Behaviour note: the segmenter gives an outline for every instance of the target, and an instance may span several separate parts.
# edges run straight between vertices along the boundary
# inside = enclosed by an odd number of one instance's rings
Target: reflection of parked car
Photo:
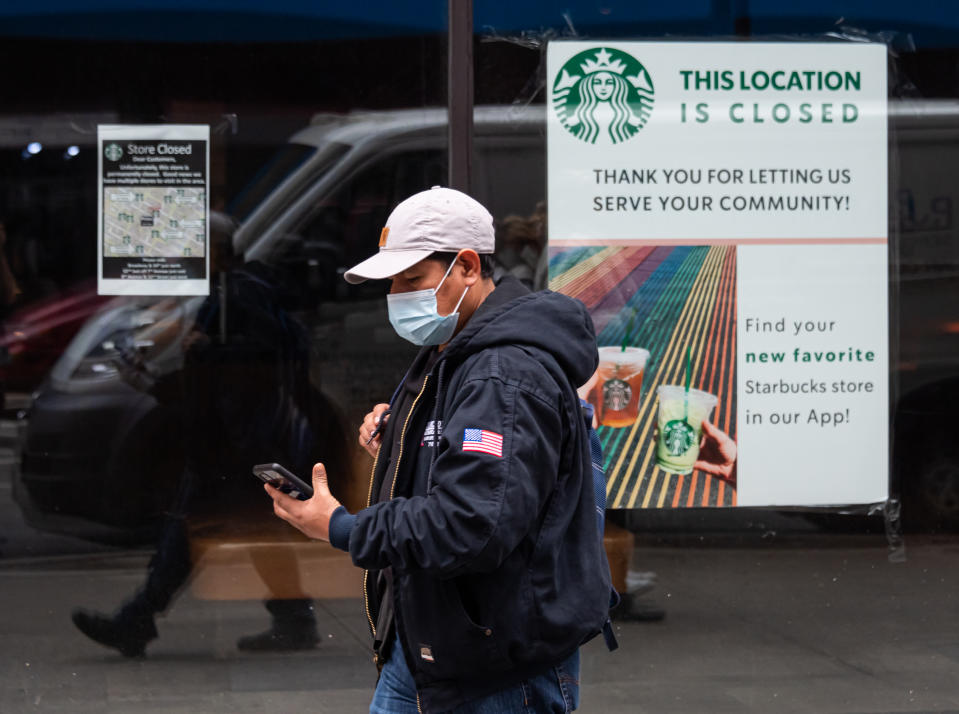
[[[237,224],[232,245],[248,261],[258,261],[274,268],[284,286],[295,289],[296,313],[309,327],[312,345],[311,379],[343,422],[355,425],[371,404],[386,399],[414,351],[393,332],[386,315],[385,284],[347,285],[341,276],[345,269],[375,252],[380,229],[393,206],[411,193],[446,182],[446,111],[437,109],[319,117],[292,138],[229,208]],[[166,505],[182,459],[169,412],[153,396],[122,379],[116,367],[123,346],[132,347],[155,374],[168,374],[181,368],[184,340],[201,300],[116,299],[84,326],[37,393],[28,415],[21,470],[14,492],[29,521],[41,528],[68,531],[97,539],[130,539],[132,526],[149,525]],[[544,141],[541,110],[511,115],[502,109],[480,109],[477,113],[476,193],[500,217],[510,214],[534,215],[545,194]],[[506,268],[531,282],[545,277],[540,247],[502,251]],[[365,499],[366,464],[358,457],[352,482]],[[253,484],[252,479],[241,478],[242,488]]]
[[[29,304],[15,311],[3,323],[3,332],[0,336],[0,351],[6,356],[0,368],[0,381],[8,391],[30,392],[39,385],[80,328],[109,298],[98,296],[94,282],[83,282],[55,295]]]
[[[357,423],[370,405],[387,397],[412,354],[388,325],[382,284],[347,285],[340,277],[344,270],[376,251],[376,238],[392,206],[411,193],[446,181],[446,110],[414,110],[321,117],[293,137],[229,209],[238,224],[233,245],[249,260],[261,261],[277,269],[287,285],[299,288],[299,314],[309,326],[312,344],[312,379],[348,426]],[[119,337],[135,343],[158,320],[171,320],[182,327],[190,321],[190,300],[160,314],[146,301],[116,303],[90,321],[60,360],[30,411],[17,497],[33,522],[56,528],[50,514],[123,528],[148,521],[163,500],[153,492],[172,465],[150,463],[143,473],[135,469],[152,446],[163,442],[164,412],[151,397],[124,384],[111,370],[111,350]],[[937,266],[932,277],[923,270],[948,261],[959,268],[959,228],[952,221],[957,161],[942,161],[943,152],[959,152],[959,109],[895,104],[891,140],[898,143],[900,175],[891,188],[908,209],[894,214],[899,222],[891,232],[903,241],[894,255],[902,272],[914,277],[899,284],[898,297],[909,323],[903,324],[899,373],[904,409],[894,420],[895,478],[902,483],[905,515],[937,512],[943,523],[959,523],[959,499],[938,497],[959,487],[959,467],[944,448],[928,450],[936,459],[922,459],[924,442],[912,436],[916,425],[937,444],[949,442],[951,421],[938,419],[942,379],[956,374],[959,332],[948,327],[959,321],[954,302],[943,301],[943,293],[924,289],[930,277],[955,285]],[[527,219],[532,226],[541,217],[545,188],[544,109],[477,108],[473,193],[491,208],[501,227]],[[497,236],[499,265],[540,287],[544,276],[542,246],[534,239],[515,246]],[[175,370],[183,350],[175,343],[162,348],[152,344],[142,347],[147,360]],[[129,493],[122,512],[109,501],[102,484],[125,483]],[[361,485],[368,475],[355,459],[353,482]],[[930,324],[912,318],[918,315],[936,315]],[[172,461],[180,457],[173,448],[162,455]],[[942,220],[924,220],[930,209]]]
[[[894,473],[901,475],[904,503],[903,515],[908,528],[918,530],[955,529],[959,524],[959,444],[951,433],[954,420],[954,406],[959,398],[959,377],[953,377],[929,385],[905,396],[899,404],[895,414]]]
[[[899,279],[891,288],[893,325],[898,329],[891,342],[900,349],[893,353],[894,383],[900,401],[893,405],[892,462],[894,485],[902,494],[904,523],[911,529],[959,529],[959,458],[949,407],[954,403],[959,375],[959,263],[959,117],[959,102],[905,102],[895,111],[891,137],[898,149],[898,171],[890,177],[891,235],[898,237],[891,255]]]
[[[43,385],[35,392],[22,449],[20,480],[14,482],[14,492],[29,521],[48,530],[69,532],[104,540],[129,538],[129,529],[141,529],[146,537],[154,524],[149,521],[167,507],[183,461],[176,417],[148,393],[120,377],[121,350],[131,348],[141,354],[156,374],[170,373],[182,366],[182,344],[202,298],[158,303],[151,299],[115,298],[86,323],[57,362]],[[164,335],[164,340],[153,340],[153,334]]]

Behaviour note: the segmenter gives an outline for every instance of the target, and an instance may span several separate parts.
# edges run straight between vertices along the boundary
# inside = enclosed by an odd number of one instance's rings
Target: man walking
[[[313,467],[314,498],[301,503],[267,486],[277,514],[307,534],[349,551],[355,564],[366,569],[365,596],[376,662],[381,671],[370,712],[567,712],[578,707],[579,646],[600,632],[608,616],[610,577],[596,518],[588,437],[576,391],[597,369],[595,330],[583,304],[552,292],[531,293],[515,279],[492,280],[493,224],[491,215],[475,200],[457,191],[437,187],[410,197],[394,209],[381,235],[379,252],[346,273],[348,282],[391,278],[388,308],[391,323],[401,336],[423,347],[390,402],[375,406],[359,429],[359,441],[375,457],[368,508],[351,515],[329,493],[323,464]]]

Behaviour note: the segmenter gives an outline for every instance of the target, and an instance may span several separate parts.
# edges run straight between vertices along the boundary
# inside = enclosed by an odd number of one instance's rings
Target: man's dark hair
[[[495,267],[492,254],[479,254],[481,275],[482,278],[492,278],[493,276]],[[448,252],[436,251],[427,258],[443,263],[448,268],[459,254],[456,252]]]

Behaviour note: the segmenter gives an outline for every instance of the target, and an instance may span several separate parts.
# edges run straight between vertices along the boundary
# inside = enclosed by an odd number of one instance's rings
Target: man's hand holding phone
[[[374,406],[372,411],[366,415],[359,429],[359,436],[358,440],[361,446],[366,449],[368,453],[375,458],[381,445],[381,436],[384,428],[390,415],[390,405],[385,403],[381,403]]]
[[[312,497],[314,492],[312,487],[281,465],[276,463],[260,464],[253,467],[253,473],[266,483],[282,492],[300,500],[307,500]]]
[[[273,500],[275,514],[295,527],[310,538],[325,541],[329,541],[329,524],[332,513],[341,505],[329,490],[324,464],[318,463],[314,465],[312,474],[313,496],[307,500],[299,500],[281,491],[268,483],[264,483],[264,489]]]

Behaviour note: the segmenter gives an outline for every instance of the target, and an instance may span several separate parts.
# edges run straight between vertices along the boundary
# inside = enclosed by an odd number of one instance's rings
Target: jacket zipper
[[[363,589],[365,609],[372,633],[374,638],[376,637],[376,630],[370,610],[367,584],[369,573],[369,569],[364,569],[363,582]],[[378,449],[372,467],[367,503],[367,508],[371,506],[374,478],[376,468],[378,463],[379,449]],[[374,662],[378,665],[378,656],[374,655]]]
[[[425,391],[430,375],[426,375],[420,391],[414,400],[405,421],[401,432],[399,444],[399,451],[390,492],[390,499],[393,499],[397,477],[404,450],[406,430],[410,419],[420,398]],[[420,704],[420,696],[418,690],[416,694],[417,704],[417,711],[422,714],[422,710]],[[401,651],[400,656],[406,656]]]
[[[390,499],[393,499],[398,472],[403,454],[405,435],[408,424],[418,402],[425,391],[430,375],[426,375],[419,393],[414,400],[406,417],[400,434],[399,449],[390,492]],[[369,570],[364,570],[363,589],[366,613],[374,638],[376,637],[375,625],[371,615],[367,585]],[[379,450],[373,464],[368,496],[367,507],[372,505],[373,479],[378,461]]]
[[[397,457],[396,466],[394,470],[393,480],[391,485],[390,496],[391,501],[394,496],[395,487],[399,469],[404,450],[406,429],[417,404],[424,392],[428,383],[429,375],[424,376],[423,384],[417,396],[414,400],[411,406],[403,425],[400,437],[399,448],[399,453]]]

